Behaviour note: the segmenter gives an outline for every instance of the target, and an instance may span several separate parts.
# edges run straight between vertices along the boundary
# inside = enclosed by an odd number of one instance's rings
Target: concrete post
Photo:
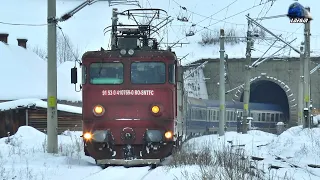
[[[247,118],[249,117],[249,111],[250,93],[250,84],[251,74],[251,70],[249,66],[251,65],[251,53],[252,39],[252,35],[250,29],[251,22],[252,21],[248,20],[247,40],[246,55],[246,59],[245,78],[244,92],[243,99],[243,112],[242,129],[242,133],[246,134],[248,130]]]
[[[58,127],[57,118],[57,61],[56,46],[57,42],[56,25],[57,21],[56,20],[56,0],[48,0],[47,2],[48,14],[47,12],[48,24],[48,52],[47,75],[47,132],[48,138],[47,153],[58,153],[58,148],[57,125]]]
[[[221,29],[220,32],[220,73],[219,94],[220,103],[220,107],[219,130],[219,136],[223,136],[225,133],[224,127],[225,125],[225,64],[224,60],[225,56],[225,33],[223,29]]]

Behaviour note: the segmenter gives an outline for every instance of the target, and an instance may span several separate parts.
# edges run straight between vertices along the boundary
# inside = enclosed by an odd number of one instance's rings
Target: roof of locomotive
[[[218,100],[207,100],[188,97],[188,101],[190,106],[199,107],[219,107],[220,105],[220,101]],[[249,103],[249,108],[252,110],[263,110],[278,111],[282,111],[282,108],[278,105],[266,103]],[[226,108],[242,109],[243,107],[243,102],[240,102],[226,101],[225,106],[226,104]]]
[[[135,50],[134,51],[134,55],[130,56],[123,56],[124,58],[129,57],[140,57],[157,58],[161,57],[163,58],[167,58],[176,59],[176,55],[174,52],[166,50],[151,50],[137,49]],[[100,51],[88,51],[83,54],[82,59],[91,58],[107,58],[105,57],[112,58],[117,58],[121,57],[120,50],[102,50]]]

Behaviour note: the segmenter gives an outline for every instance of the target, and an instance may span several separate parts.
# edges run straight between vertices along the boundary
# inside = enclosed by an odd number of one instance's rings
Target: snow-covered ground
[[[188,177],[196,176],[200,180],[203,173],[201,166],[193,165],[177,167],[169,166],[161,166],[150,172],[148,167],[135,167],[131,168],[117,167],[110,167],[104,170],[94,164],[94,160],[83,155],[83,144],[80,138],[80,132],[66,131],[63,135],[59,135],[59,153],[55,155],[45,153],[46,143],[46,135],[38,131],[31,127],[24,126],[19,128],[18,132],[13,136],[0,139],[0,179],[39,180],[68,180],[72,179],[83,180],[96,180],[106,178],[112,180],[128,179],[129,176],[131,180],[151,179],[154,180],[182,180]],[[282,179],[286,176],[289,179],[293,179],[297,180],[308,179],[315,180],[320,178],[320,169],[309,168],[307,164],[315,164],[319,163],[320,157],[320,128],[308,129],[303,130],[300,126],[289,129],[278,136],[255,130],[251,131],[244,135],[233,132],[227,132],[225,136],[209,135],[196,138],[190,140],[184,145],[194,148],[193,150],[203,150],[208,147],[212,152],[231,145],[243,145],[246,155],[265,158],[262,161],[252,162],[255,167],[264,171],[266,179],[270,179],[269,175],[272,175],[273,179]],[[284,167],[277,170],[268,168],[270,164],[277,166]],[[284,159],[282,160],[276,160],[276,156]],[[234,150],[238,146],[233,146]],[[293,165],[297,166],[295,169]]]

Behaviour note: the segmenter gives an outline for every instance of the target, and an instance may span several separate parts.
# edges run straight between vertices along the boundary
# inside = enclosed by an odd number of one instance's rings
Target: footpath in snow
[[[110,167],[103,170],[99,167],[95,165],[93,159],[84,155],[83,150],[83,143],[80,137],[81,132],[66,131],[63,135],[59,135],[59,153],[54,155],[45,153],[46,145],[46,134],[43,133],[31,127],[24,126],[19,128],[18,132],[12,136],[0,139],[0,179],[23,180],[98,180],[102,179],[115,180],[127,179],[136,180],[190,180],[203,179],[202,177],[213,177],[212,174],[217,178],[224,180],[231,176],[228,167],[232,165],[234,169],[241,169],[245,161],[236,160],[234,157],[247,159],[250,164],[250,169],[256,169],[254,179],[291,179],[296,180],[309,179],[313,180],[320,179],[320,169],[309,167],[310,164],[320,164],[320,128],[308,129],[304,129],[300,126],[290,128],[279,136],[256,130],[250,131],[246,134],[239,134],[235,132],[227,132],[225,136],[209,135],[195,138],[190,140],[184,145],[183,150],[191,154],[184,158],[182,153],[168,158],[169,165],[162,166],[148,172],[149,167],[135,167],[131,168],[117,167]],[[219,162],[221,166],[217,167],[212,164],[203,161],[199,164],[191,162],[194,153],[195,158],[199,160],[206,150],[208,153],[204,159],[207,161],[211,158],[212,162]],[[223,156],[220,157],[218,152],[224,152]],[[248,175],[243,175],[243,179],[248,178]],[[252,172],[246,170],[248,174]]]

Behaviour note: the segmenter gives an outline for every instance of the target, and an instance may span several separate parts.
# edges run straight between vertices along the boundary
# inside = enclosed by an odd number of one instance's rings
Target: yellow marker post
[[[57,102],[55,97],[54,96],[50,96],[48,100],[48,104],[50,108],[55,108],[56,106],[56,102]]]
[[[248,104],[244,104],[244,110],[248,111]]]

